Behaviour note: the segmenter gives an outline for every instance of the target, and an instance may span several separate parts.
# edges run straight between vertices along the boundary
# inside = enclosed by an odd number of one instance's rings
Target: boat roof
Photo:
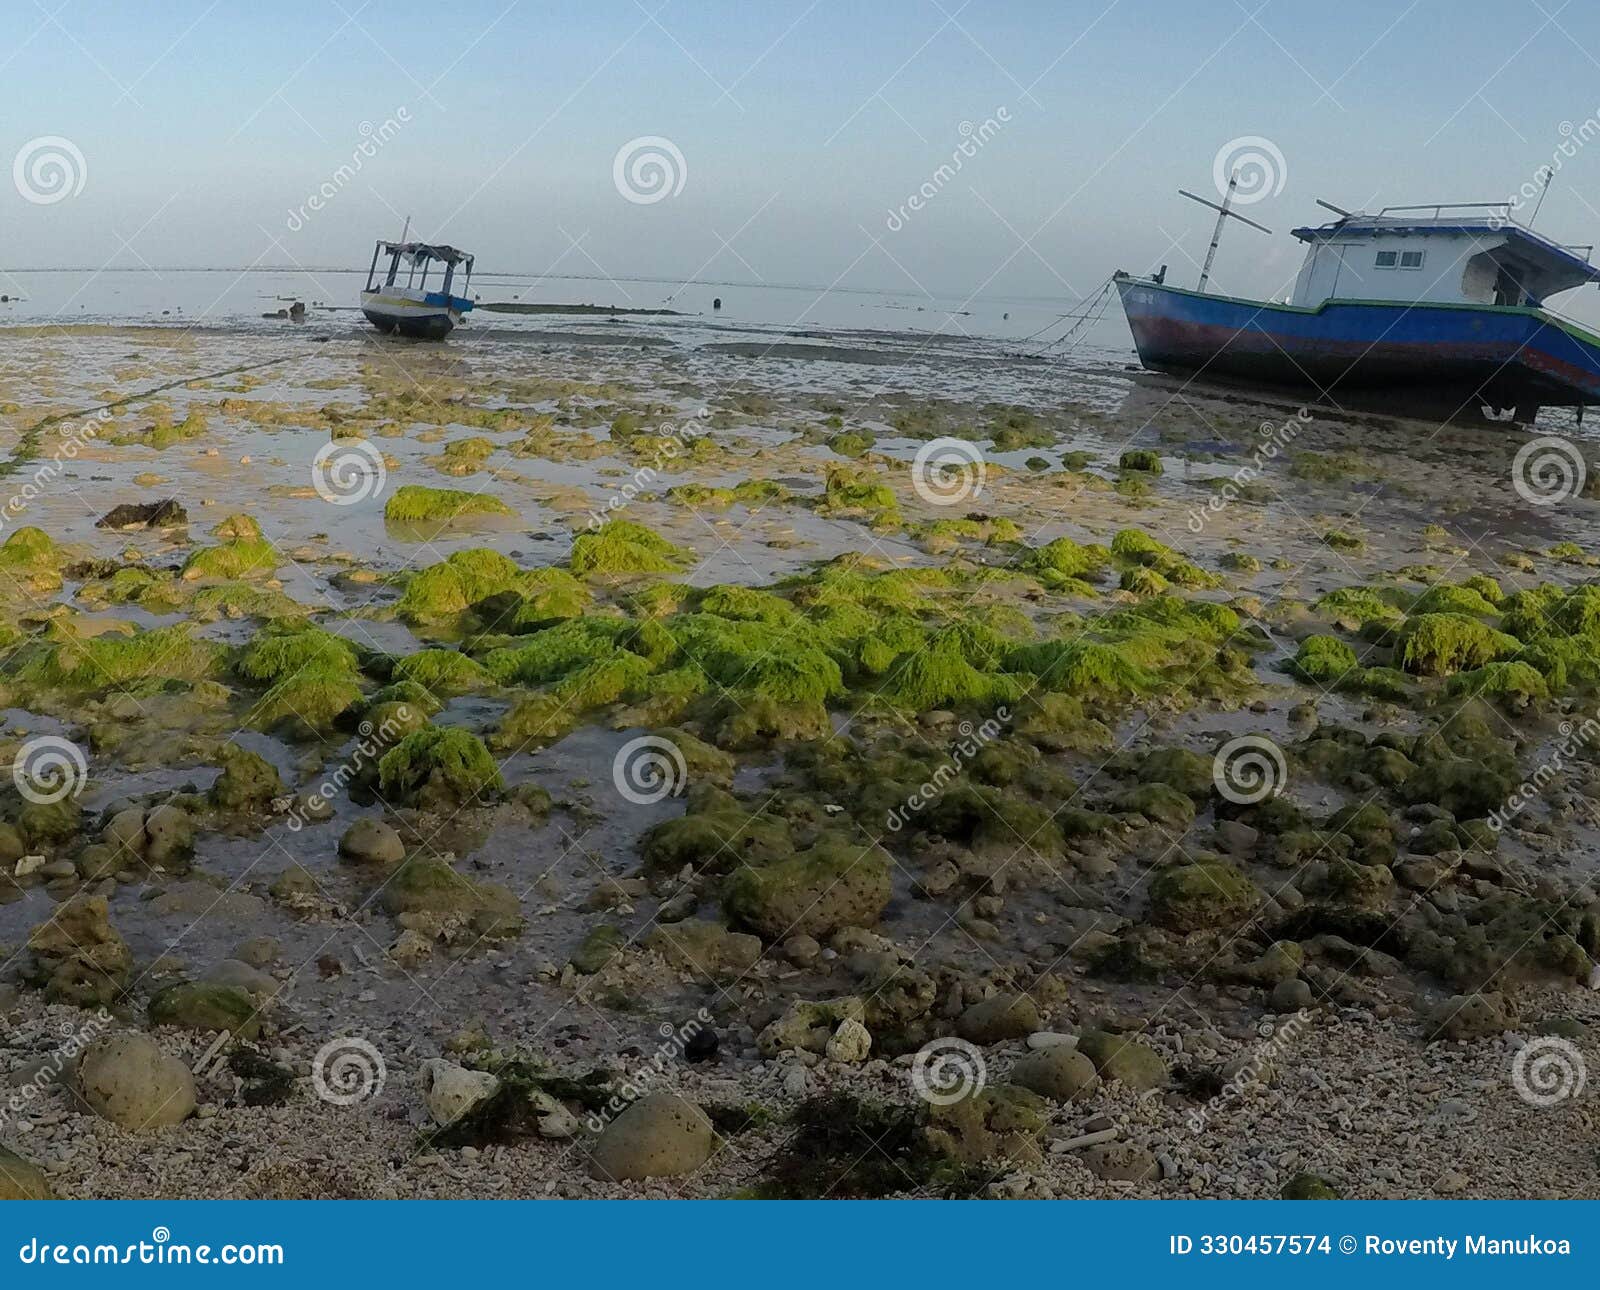
[[[432,259],[452,265],[475,258],[469,253],[444,244],[429,244],[418,242],[407,242],[401,243],[380,241],[380,245],[386,253],[393,254],[397,252],[412,260]]]
[[[1386,207],[1377,214],[1352,213],[1325,225],[1294,228],[1291,235],[1304,242],[1313,243],[1350,235],[1384,235],[1419,236],[1480,233],[1505,237],[1509,242],[1516,242],[1523,253],[1580,283],[1600,281],[1600,267],[1590,263],[1593,246],[1568,247],[1547,238],[1510,218],[1507,203],[1475,203],[1471,204]]]

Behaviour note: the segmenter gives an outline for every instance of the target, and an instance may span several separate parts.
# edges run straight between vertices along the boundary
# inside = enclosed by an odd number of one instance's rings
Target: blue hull
[[[1370,301],[1331,301],[1311,309],[1198,293],[1119,274],[1115,279],[1142,364],[1147,368],[1194,377],[1312,393],[1335,403],[1353,401],[1408,413],[1476,414],[1482,406],[1515,410],[1518,419],[1530,419],[1540,406],[1582,406],[1600,402],[1600,339],[1537,309]]]

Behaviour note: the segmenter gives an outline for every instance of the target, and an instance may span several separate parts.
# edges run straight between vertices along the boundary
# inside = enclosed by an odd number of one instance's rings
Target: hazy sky
[[[1232,139],[1261,135],[1283,156],[1282,189],[1246,209],[1279,236],[1235,229],[1223,245],[1215,285],[1242,295],[1284,291],[1300,255],[1288,229],[1324,218],[1315,196],[1349,207],[1507,197],[1600,109],[1600,8],[1585,0],[1349,0],[1341,5],[1223,0],[964,3],[959,0],[677,1],[362,3],[358,0],[166,0],[156,3],[7,0],[7,41],[0,53],[0,151],[35,198],[56,196],[48,152],[67,157],[67,195],[39,202],[0,182],[3,267],[287,264],[364,267],[374,235],[396,236],[407,213],[416,234],[472,248],[483,268],[902,288],[962,296],[1067,296],[1096,287],[1115,267],[1145,270],[1166,259],[1177,282],[1192,282],[1210,230],[1208,214],[1175,195],[1179,185],[1211,195],[1214,157]],[[1600,241],[1600,137],[1562,162],[1537,226],[1567,242]],[[684,164],[660,201],[627,201],[613,180],[618,149],[642,136],[669,140]],[[890,217],[927,183],[924,208]],[[333,192],[320,212],[306,204],[326,184]],[[965,139],[970,155],[937,179]]]

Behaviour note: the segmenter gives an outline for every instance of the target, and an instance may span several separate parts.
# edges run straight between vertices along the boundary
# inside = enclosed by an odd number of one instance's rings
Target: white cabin
[[[1513,221],[1504,205],[1488,207],[1388,207],[1376,215],[1352,214],[1327,225],[1293,229],[1293,235],[1309,245],[1290,303],[1313,308],[1330,299],[1398,301],[1489,306],[1540,306],[1549,295],[1600,279],[1600,269],[1589,262],[1593,247],[1564,247]],[[1466,216],[1445,214],[1451,209],[1475,212]]]

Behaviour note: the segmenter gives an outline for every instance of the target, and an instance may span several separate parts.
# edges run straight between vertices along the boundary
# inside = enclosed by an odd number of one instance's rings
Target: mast
[[[1229,207],[1237,182],[1237,170],[1230,177],[1223,201],[1220,205],[1182,189],[1178,190],[1180,195],[1218,211],[1218,217],[1196,289],[1204,293],[1209,278],[1225,221],[1230,217],[1270,235],[1270,229],[1233,211]]]
[[[1228,186],[1218,210],[1218,214],[1213,233],[1200,275],[1197,289],[1201,292],[1205,291],[1231,201],[1237,185],[1237,169],[1230,174]]]

